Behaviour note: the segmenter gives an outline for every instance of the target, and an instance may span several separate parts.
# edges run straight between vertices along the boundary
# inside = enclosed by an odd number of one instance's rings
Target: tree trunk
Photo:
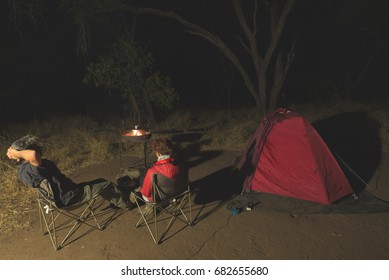
[[[131,93],[129,96],[129,101],[130,105],[133,115],[133,120],[132,120],[134,125],[136,125],[140,123],[140,118],[141,120],[140,113],[140,112],[138,104],[135,98]]]
[[[148,121],[149,119],[149,123],[153,128],[156,124],[156,121],[154,111],[152,106],[151,103],[149,96],[149,92],[145,89],[143,89],[143,96],[146,110]]]
[[[268,46],[263,48],[266,52],[261,56],[258,43],[267,40],[265,39],[258,40],[258,31],[259,25],[257,21],[260,1],[256,0],[254,9],[249,22],[248,17],[244,12],[241,5],[241,0],[232,0],[234,8],[236,14],[240,25],[246,37],[247,44],[241,40],[241,43],[250,56],[252,60],[255,72],[255,79],[252,78],[248,69],[241,63],[241,59],[232,51],[220,37],[170,11],[164,11],[152,8],[137,8],[126,5],[122,6],[122,9],[132,13],[138,13],[153,14],[159,16],[170,18],[174,20],[188,28],[187,32],[200,37],[210,42],[220,50],[234,66],[242,77],[244,84],[253,98],[258,108],[264,115],[275,107],[285,79],[287,71],[281,71],[280,65],[274,65],[278,59],[274,59],[274,55],[279,51],[279,43],[288,17],[298,0],[287,0],[279,13],[278,0],[267,2],[263,1],[270,9],[270,20],[269,24],[270,32],[270,41]],[[269,77],[272,77],[273,83],[269,83]],[[268,73],[272,68],[275,73]],[[272,86],[277,86],[273,91]],[[253,25],[250,28],[249,23]],[[281,74],[281,77],[276,76]]]

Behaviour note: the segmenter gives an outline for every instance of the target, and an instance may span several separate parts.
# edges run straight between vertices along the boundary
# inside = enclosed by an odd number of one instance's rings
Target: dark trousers
[[[116,206],[125,209],[129,202],[129,198],[122,192],[119,189],[113,182],[103,179],[100,179],[83,184],[83,195],[79,199],[78,203],[82,203],[90,200],[93,196],[99,195],[105,199],[109,201]]]

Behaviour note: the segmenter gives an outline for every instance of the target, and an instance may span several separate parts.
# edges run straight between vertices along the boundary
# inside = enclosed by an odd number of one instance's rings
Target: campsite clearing
[[[273,203],[278,200],[273,197],[260,197],[259,204],[250,211],[233,216],[226,208],[228,200],[224,202],[217,199],[219,194],[237,191],[229,189],[233,183],[227,175],[237,153],[224,151],[219,153],[204,153],[203,161],[200,154],[196,159],[198,163],[190,169],[191,179],[199,189],[197,201],[207,203],[194,206],[196,221],[194,226],[181,229],[179,223],[175,223],[176,232],[160,245],[156,246],[144,228],[136,229],[134,225],[137,213],[133,211],[122,213],[103,231],[94,230],[80,237],[58,252],[53,249],[47,236],[41,236],[37,210],[25,219],[32,222],[28,228],[16,230],[10,235],[1,237],[1,258],[14,260],[21,259],[72,259],[76,260],[121,259],[137,260],[142,259],[211,259],[215,260],[232,259],[389,259],[389,211],[371,213],[351,210],[343,213],[314,212],[301,206],[296,212]],[[91,166],[79,170],[71,177],[77,181],[85,181],[101,176],[110,179],[114,178],[120,165],[120,160],[113,160],[105,163]],[[203,193],[208,197],[208,201],[204,201]],[[210,192],[208,188],[214,188],[216,192]],[[378,182],[388,186],[388,182]],[[212,158],[205,155],[213,154]],[[386,153],[384,159],[389,159]],[[386,177],[380,176],[379,180]]]

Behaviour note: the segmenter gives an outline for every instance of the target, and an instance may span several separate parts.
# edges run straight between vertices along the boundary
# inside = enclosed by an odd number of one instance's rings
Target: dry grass
[[[248,139],[257,125],[261,117],[259,112],[252,108],[250,109],[224,110],[216,111],[191,112],[181,113],[175,113],[158,126],[160,130],[168,129],[199,131],[203,132],[202,143],[208,143],[201,148],[205,150],[210,149],[241,150],[244,149]]]
[[[109,123],[99,124],[88,117],[77,116],[66,118],[59,118],[41,121],[34,120],[29,123],[17,124],[7,127],[3,127],[0,133],[0,169],[1,173],[0,182],[1,189],[0,196],[0,232],[10,232],[16,228],[29,226],[28,216],[31,210],[35,208],[35,192],[19,183],[16,178],[16,169],[5,156],[7,148],[15,140],[26,134],[35,134],[43,139],[44,145],[44,156],[56,162],[61,170],[68,175],[76,168],[118,157],[119,153],[119,132],[117,128],[120,121],[112,119]],[[152,129],[159,130],[169,129],[186,130],[198,130],[203,132],[202,140],[205,144],[202,149],[213,149],[243,151],[249,138],[261,119],[261,114],[254,109],[236,109],[238,110],[203,112],[176,112]],[[389,114],[386,109],[389,104],[365,104],[354,102],[340,102],[333,106],[322,104],[294,105],[290,107],[303,114],[310,122],[340,113],[361,110],[367,111],[371,117],[377,120],[381,125],[380,134],[384,149],[389,150]],[[143,151],[141,145],[131,144],[124,146],[123,153],[130,153],[135,156],[142,157]]]
[[[98,132],[99,127],[96,122],[87,117],[81,117],[77,116],[66,119],[61,118],[45,121],[40,121],[34,120],[30,123],[20,124],[15,124],[0,131],[0,169],[1,173],[0,182],[1,189],[0,196],[0,232],[9,232],[13,229],[19,227],[28,226],[28,223],[20,223],[22,217],[29,214],[31,208],[34,204],[35,192],[17,181],[16,174],[16,168],[8,159],[5,155],[7,149],[13,141],[27,134],[33,134],[39,136],[42,140],[44,146],[43,151],[44,156],[56,162],[64,174],[68,175],[77,168],[91,164],[104,161],[112,158],[118,156],[119,150],[119,139],[116,132]],[[142,151],[136,146],[132,149],[131,145],[126,145],[126,152],[131,151],[136,156],[140,156]]]
[[[0,232],[8,233],[17,228],[26,227],[29,225],[29,221],[23,221],[25,216],[29,214],[33,206],[33,198],[34,192],[31,190],[26,190],[21,183],[17,181],[14,170],[14,167],[3,161],[0,161],[0,171],[2,175],[0,178],[1,193],[0,198]]]

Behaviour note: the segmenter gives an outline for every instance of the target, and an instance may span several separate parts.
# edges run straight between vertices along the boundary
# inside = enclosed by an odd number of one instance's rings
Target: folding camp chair
[[[160,174],[153,174],[152,179],[152,201],[150,202],[146,200],[138,193],[133,193],[137,207],[141,216],[136,224],[136,228],[144,224],[146,226],[153,240],[156,244],[160,244],[163,239],[171,227],[174,221],[177,219],[190,226],[193,226],[192,219],[191,190],[187,174],[183,173],[176,178],[170,179]],[[168,221],[160,236],[158,234],[158,230],[162,223]],[[167,219],[161,214],[166,214],[168,218]],[[154,224],[154,230],[151,229],[153,222]],[[188,204],[189,208],[184,208]]]
[[[98,221],[93,211],[93,206],[99,196],[98,194],[92,197],[89,201],[79,204],[72,205],[67,207],[58,207],[55,202],[53,193],[49,181],[44,179],[37,188],[38,197],[37,198],[40,218],[41,230],[43,235],[49,234],[53,247],[57,250],[61,249],[68,238],[83,224],[84,224],[96,229],[102,230],[103,228]],[[58,231],[67,229],[70,227],[69,222],[74,222],[67,234],[59,244],[58,237]],[[67,222],[59,223],[57,220],[61,214],[69,218]],[[94,223],[92,224],[88,222],[93,219]],[[85,205],[85,209],[80,208]]]

